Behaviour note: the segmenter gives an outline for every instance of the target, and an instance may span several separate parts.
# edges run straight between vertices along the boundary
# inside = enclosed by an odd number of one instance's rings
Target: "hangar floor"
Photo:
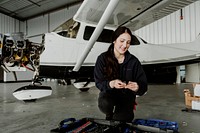
[[[51,96],[41,99],[40,99],[35,102],[30,102],[26,103],[22,101],[17,100],[12,94],[13,91],[22,86],[30,84],[28,82],[22,83],[0,83],[0,133],[49,133],[51,129],[56,128],[61,120],[71,117],[80,118],[87,117],[102,118],[106,117],[98,110],[97,104],[97,100],[99,91],[94,87],[86,92],[81,92],[75,88],[71,85],[67,86],[59,85],[54,81],[45,81],[42,85],[49,85],[53,88],[53,93]],[[176,121],[179,126],[179,133],[195,133],[200,132],[199,119],[200,121],[200,113],[196,112],[190,113],[180,111],[185,107],[183,89],[188,88],[192,88],[192,84],[176,84],[172,85],[149,85],[148,93],[144,96],[137,99],[138,104],[137,109],[135,113],[135,118],[152,118],[172,121]]]

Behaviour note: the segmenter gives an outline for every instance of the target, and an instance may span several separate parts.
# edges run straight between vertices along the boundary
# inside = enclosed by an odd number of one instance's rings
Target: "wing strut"
[[[86,58],[93,46],[95,42],[98,38],[107,22],[110,17],[111,16],[119,1],[120,0],[110,0],[110,1],[102,16],[93,33],[89,40],[87,45],[82,54],[79,58],[77,62],[76,63],[75,68],[74,66],[73,71],[78,71]]]

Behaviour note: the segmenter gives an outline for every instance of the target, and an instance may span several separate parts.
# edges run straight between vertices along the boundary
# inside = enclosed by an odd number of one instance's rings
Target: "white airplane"
[[[113,31],[119,26],[124,26],[128,27],[133,31],[138,29],[169,14],[182,8],[196,1],[194,0],[140,0],[142,1],[134,0],[84,0],[74,17],[63,24],[50,33],[45,33],[44,40],[45,50],[41,56],[40,63],[40,75],[55,78],[65,79],[69,81],[72,79],[76,79],[74,85],[78,88],[87,88],[93,86],[95,83],[90,82],[93,78],[93,70],[96,59],[99,54],[106,50],[110,44],[110,38]],[[134,34],[134,42],[128,50],[137,57],[138,57],[144,67],[148,79],[151,83],[151,79],[158,82],[167,82],[171,83],[176,81],[176,67],[174,66],[199,62],[200,56],[200,44],[199,46],[200,36],[194,42],[181,44],[167,44],[163,45],[155,44],[150,44]]]

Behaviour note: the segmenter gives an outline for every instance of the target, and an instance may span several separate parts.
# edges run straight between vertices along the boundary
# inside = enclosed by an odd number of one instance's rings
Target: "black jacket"
[[[120,75],[119,79],[123,81],[123,82],[134,81],[132,82],[137,82],[139,86],[139,90],[137,91],[135,95],[143,95],[147,90],[147,79],[140,62],[135,56],[131,54],[127,51],[125,54],[125,58],[123,63],[118,65],[120,65]],[[106,56],[106,54],[105,52],[98,56],[95,66],[94,71],[94,76],[96,87],[101,91],[108,91],[113,89],[109,86],[109,82],[108,80],[104,78],[104,72]],[[131,91],[131,90],[126,89],[126,90]]]

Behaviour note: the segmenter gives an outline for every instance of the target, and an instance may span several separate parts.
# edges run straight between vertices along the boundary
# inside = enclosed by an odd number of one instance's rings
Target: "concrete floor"
[[[86,92],[81,92],[75,88],[71,85],[67,86],[59,85],[55,82],[45,81],[42,85],[49,85],[53,88],[53,93],[51,96],[37,100],[36,102],[26,103],[22,101],[17,100],[12,94],[13,91],[22,86],[30,84],[29,82],[13,83],[0,83],[0,133],[49,133],[51,129],[53,129],[57,127],[60,121],[66,118],[73,117],[77,118],[77,119],[85,117],[104,118],[105,116],[98,109],[97,104],[97,100],[99,91],[94,87]],[[135,113],[135,118],[150,118],[174,121],[178,123],[180,133],[200,133],[200,128],[199,124],[200,120],[200,112],[190,113],[180,111],[185,107],[183,89],[188,88],[192,88],[192,84],[175,84],[173,85],[149,85],[148,93],[144,96],[137,99],[138,104],[137,109]]]

